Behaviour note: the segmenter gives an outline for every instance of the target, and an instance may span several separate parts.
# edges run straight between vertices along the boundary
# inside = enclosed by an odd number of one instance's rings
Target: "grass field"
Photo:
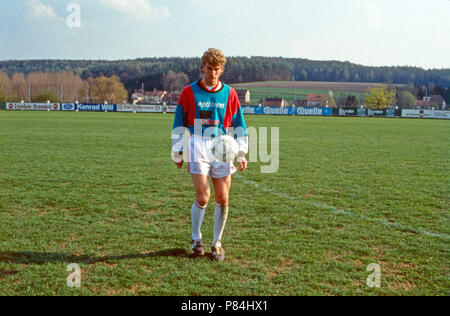
[[[308,94],[321,94],[328,95],[329,90],[307,90],[303,89],[295,91],[294,89],[271,87],[240,87],[250,90],[251,100],[250,104],[262,104],[264,98],[282,98],[291,103],[295,100],[306,100]],[[336,100],[340,100],[342,96],[345,98],[349,95],[355,95],[361,103],[366,94],[358,92],[349,92],[333,91],[335,101]]]
[[[173,116],[163,115],[103,113],[19,112],[0,111],[0,295],[449,295],[449,238],[449,174],[450,122],[438,120],[407,120],[400,119],[246,116],[248,126],[280,127],[280,170],[274,174],[260,174],[260,163],[253,163],[247,172],[234,177],[229,219],[223,242],[227,251],[227,260],[222,263],[212,262],[208,257],[195,259],[189,257],[190,227],[190,207],[194,199],[192,183],[186,170],[179,171],[170,160],[170,132]],[[67,265],[78,263],[82,270],[81,288],[70,288],[66,285]],[[377,263],[381,268],[381,288],[369,288],[366,284],[368,264]],[[203,228],[205,243],[212,242],[213,204],[211,200]]]

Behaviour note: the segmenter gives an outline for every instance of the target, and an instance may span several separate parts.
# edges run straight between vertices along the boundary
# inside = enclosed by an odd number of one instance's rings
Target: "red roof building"
[[[430,108],[434,107],[437,109],[442,109],[446,107],[446,103],[444,99],[441,95],[429,95],[431,96],[426,96],[422,99],[424,100],[419,100],[415,103],[417,107],[426,108]]]
[[[417,100],[416,105],[418,107],[423,107],[425,108],[432,107],[432,103],[431,101]]]
[[[247,89],[236,89],[237,95],[238,93],[239,100],[241,104],[249,104],[251,100],[250,95],[250,91]]]
[[[328,95],[326,94],[308,94],[307,97],[307,105],[310,106],[317,106],[326,105],[326,103],[328,100]]]
[[[163,98],[167,95],[168,91],[159,91],[155,89],[152,91],[144,91],[143,95],[141,90],[139,93],[136,89],[132,96],[132,99],[137,102],[142,103],[161,103],[163,102]]]
[[[288,105],[288,102],[282,98],[266,98],[264,101],[264,106],[275,107],[284,107]]]

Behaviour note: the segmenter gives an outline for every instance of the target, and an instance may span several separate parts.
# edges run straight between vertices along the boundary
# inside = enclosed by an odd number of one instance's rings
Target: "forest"
[[[338,61],[314,61],[305,59],[273,57],[229,57],[225,72],[222,78],[228,84],[261,81],[293,80],[302,81],[358,82],[397,84],[411,84],[415,86],[425,86],[429,85],[446,87],[450,87],[450,69],[433,69],[427,70],[420,68],[407,66],[385,67],[372,67]],[[117,76],[129,92],[140,89],[144,83],[145,90],[163,89],[165,84],[164,79],[171,72],[187,78],[191,81],[197,80],[200,76],[200,58],[163,57],[113,61],[101,60],[20,60],[0,61],[0,70],[11,76],[17,73],[27,74],[42,72],[70,72],[84,80],[92,78]]]

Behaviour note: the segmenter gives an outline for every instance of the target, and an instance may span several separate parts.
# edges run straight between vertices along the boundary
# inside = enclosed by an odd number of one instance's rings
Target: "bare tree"
[[[163,86],[164,90],[169,91],[173,90],[174,91],[181,91],[189,82],[189,78],[186,74],[182,72],[178,73],[172,72],[174,71],[169,71],[163,78]]]
[[[10,79],[7,73],[0,71],[0,102],[2,102],[5,100],[6,90],[7,88],[10,89]]]
[[[12,76],[11,81],[11,89],[13,93],[14,94],[18,97],[23,100],[27,100],[28,98],[28,90],[27,83],[25,77],[23,73],[16,73]]]
[[[79,91],[81,100],[87,99],[87,83],[89,86],[89,101],[96,103],[102,103],[107,102],[111,104],[114,103],[120,103],[127,102],[128,97],[128,93],[123,84],[118,76],[113,75],[113,76],[108,78],[104,76],[96,78],[90,78],[82,84],[81,88]]]

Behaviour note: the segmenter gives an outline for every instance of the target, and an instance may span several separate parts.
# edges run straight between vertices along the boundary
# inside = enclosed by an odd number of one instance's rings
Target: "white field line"
[[[359,215],[351,212],[339,209],[333,206],[328,205],[318,202],[311,201],[292,196],[263,186],[236,173],[235,177],[239,179],[246,184],[251,185],[260,190],[266,192],[288,199],[303,203],[304,204],[311,205],[320,208],[325,209],[335,214],[344,215],[346,216],[360,219],[364,221],[380,224],[388,227],[397,229],[399,230],[408,231],[429,236],[450,239],[450,235],[431,232],[420,228],[415,228],[392,222],[389,222],[384,220],[371,218],[363,215]]]

